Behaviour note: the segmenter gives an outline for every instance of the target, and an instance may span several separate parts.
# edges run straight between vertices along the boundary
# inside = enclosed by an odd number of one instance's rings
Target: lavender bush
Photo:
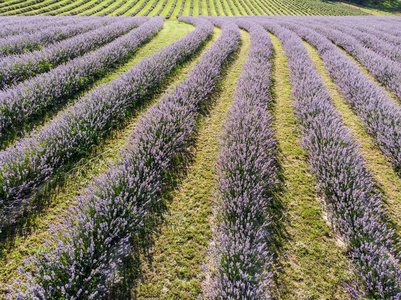
[[[277,172],[275,164],[276,148],[276,142],[272,125],[272,117],[267,108],[272,100],[270,89],[272,46],[268,33],[262,28],[256,24],[247,22],[239,18],[237,24],[247,30],[251,37],[251,49],[248,54],[249,58],[243,68],[242,74],[238,82],[233,104],[229,110],[228,117],[225,123],[216,167],[219,178],[218,183],[218,195],[216,203],[212,245],[209,251],[210,258],[205,266],[207,280],[203,284],[203,299],[265,299],[268,294],[271,283],[272,272],[270,268],[274,260],[268,251],[267,236],[270,217],[268,208],[270,200],[269,192],[275,187]]]
[[[88,94],[44,126],[0,153],[0,181],[2,189],[0,191],[0,223],[2,227],[13,221],[25,209],[30,208],[28,197],[31,192],[58,171],[75,159],[88,153],[92,147],[100,142],[112,128],[123,121],[131,109],[137,106],[144,97],[151,92],[172,69],[181,61],[190,56],[213,31],[213,25],[198,19],[195,23],[198,27],[183,38],[138,63],[131,69],[122,74],[121,77],[94,89]],[[157,31],[163,21],[162,17],[155,17],[153,32]]]
[[[398,264],[399,253],[395,248],[396,244],[393,236],[394,230],[388,228],[385,223],[388,219],[386,212],[381,203],[382,197],[374,191],[374,180],[365,166],[364,158],[359,154],[359,147],[349,130],[344,125],[341,120],[341,115],[337,112],[323,83],[308,55],[307,51],[301,40],[296,34],[273,23],[262,23],[265,27],[277,35],[282,43],[287,56],[293,93],[296,103],[296,113],[302,129],[304,147],[308,150],[309,162],[318,180],[318,186],[324,194],[336,228],[345,239],[349,248],[349,253],[359,276],[365,284],[367,289],[375,299],[397,299],[401,296],[400,285],[401,274]]]
[[[18,299],[45,299],[85,297],[89,299],[102,298],[113,284],[121,280],[118,270],[121,263],[121,258],[129,254],[130,247],[129,238],[136,234],[150,210],[160,199],[160,191],[165,173],[171,167],[173,159],[179,151],[184,150],[185,146],[195,129],[197,113],[200,105],[213,89],[226,59],[237,48],[240,37],[238,27],[232,25],[223,28],[222,35],[208,51],[204,54],[187,79],[180,84],[172,93],[168,93],[141,118],[123,153],[120,161],[104,174],[95,179],[91,187],[83,191],[81,196],[77,199],[78,206],[71,209],[69,214],[54,231],[46,246],[27,262],[36,270],[32,273],[25,273],[28,279],[26,283],[17,280],[17,284],[26,290],[13,290],[14,296]],[[185,42],[206,37],[214,28],[208,21],[184,16],[181,20],[197,24],[197,29],[188,37],[175,44],[185,48]],[[173,47],[168,47],[163,53],[171,53]]]
[[[10,84],[15,83],[39,73],[47,72],[53,67],[63,62],[84,54],[89,51],[95,48],[113,40],[137,26],[137,22],[135,18],[125,18],[125,17],[109,25],[62,41],[36,51],[27,53],[20,55],[9,55],[0,60],[0,88],[3,88]]]
[[[135,17],[136,24],[141,27],[133,30],[129,33],[118,38],[109,44],[59,66],[47,73],[37,75],[37,76],[14,86],[0,93],[0,130],[0,137],[4,135],[10,127],[29,122],[31,119],[50,107],[64,103],[69,96],[86,87],[97,77],[101,75],[109,68],[128,56],[131,53],[137,49],[137,47],[159,31],[163,24],[160,20],[156,19],[149,21],[149,24],[141,25],[149,20],[149,18],[143,17]]]

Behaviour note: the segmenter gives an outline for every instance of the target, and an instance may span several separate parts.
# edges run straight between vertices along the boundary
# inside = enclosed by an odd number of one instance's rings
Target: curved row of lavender
[[[162,23],[156,22],[160,25],[155,27],[155,19],[148,24],[142,25],[151,19],[144,17],[135,17],[135,24],[142,27],[134,29],[130,32],[116,39],[110,43],[98,49],[71,60],[55,68],[48,72],[29,79],[1,92],[0,93],[0,138],[11,127],[16,125],[28,123],[32,118],[37,116],[50,107],[64,103],[67,99],[67,97],[86,87],[98,76],[102,75],[106,70],[131,54],[140,45],[147,40],[161,28]]]
[[[0,38],[0,57],[12,54],[20,54],[24,52],[35,50],[53,43],[90,31],[117,21],[117,18],[109,18],[93,17],[93,19],[89,19],[85,18],[82,22],[78,22],[71,24],[63,25],[51,24],[43,30],[40,30],[33,33],[24,33],[7,37]]]
[[[36,51],[18,55],[10,55],[0,59],[0,88],[4,88],[9,85],[23,80],[33,76],[39,73],[47,72],[52,68],[63,62],[67,61],[107,43],[137,27],[137,22],[136,18],[128,17],[121,17],[118,21],[108,25],[53,44]]]
[[[324,84],[299,37],[294,32],[272,23],[264,23],[264,27],[276,34],[282,43],[287,57],[293,94],[296,101],[296,114],[301,126],[303,137],[303,145],[308,150],[309,162],[318,180],[318,186],[325,195],[329,210],[332,214],[336,228],[345,239],[349,248],[349,254],[359,275],[368,291],[372,294],[375,299],[399,299],[401,292],[400,288],[401,272],[398,266],[399,252],[395,249],[394,232],[385,225],[388,218],[382,204],[382,197],[374,191],[374,182],[372,176],[365,167],[365,162],[359,151],[359,147],[350,131],[344,125],[339,114],[336,109]]]
[[[40,299],[72,298],[85,294],[87,299],[100,298],[107,292],[110,285],[121,280],[118,270],[121,264],[121,258],[130,253],[130,237],[136,235],[150,211],[160,199],[160,193],[165,174],[171,167],[175,156],[184,149],[195,130],[199,108],[213,89],[220,75],[222,66],[232,52],[238,47],[240,36],[238,26],[232,25],[223,27],[221,36],[201,58],[190,74],[172,93],[168,93],[147,111],[140,119],[122,154],[122,158],[109,171],[95,179],[91,187],[83,191],[81,196],[77,198],[78,206],[73,208],[62,224],[56,228],[52,238],[48,240],[47,249],[39,252],[36,256],[31,258],[27,263],[34,267],[34,274],[27,273],[27,291],[14,291],[18,299],[28,299],[34,295]],[[180,20],[196,24],[204,32],[193,34],[191,39],[197,39],[197,45],[214,30],[212,24],[199,18],[183,17]],[[172,46],[162,52],[171,54]],[[178,42],[179,47],[186,47],[185,43]],[[188,37],[183,40],[188,42]]]
[[[396,94],[399,99],[401,99],[401,65],[388,58],[378,54],[372,50],[365,47],[358,41],[344,32],[334,29],[334,28],[308,21],[304,20],[298,23],[303,27],[311,28],[322,34],[339,46],[343,48],[371,73],[377,80]]]
[[[362,119],[367,127],[369,132],[375,137],[377,143],[388,158],[390,158],[397,170],[401,168],[401,112],[400,107],[389,99],[382,89],[373,82],[343,53],[328,39],[307,27],[286,23],[287,27],[296,32],[304,39],[316,48],[333,80],[341,89],[345,99]]]
[[[228,116],[225,122],[216,167],[218,178],[218,196],[216,201],[212,246],[209,251],[209,259],[205,267],[207,280],[203,284],[203,298],[208,299],[264,299],[269,293],[271,282],[272,272],[270,268],[273,262],[273,257],[268,251],[267,236],[269,231],[267,227],[270,221],[269,208],[271,192],[277,182],[276,153],[276,141],[274,137],[273,118],[268,109],[272,101],[270,90],[271,84],[271,72],[272,44],[268,33],[263,28],[256,24],[237,19],[236,23],[250,33],[251,41],[251,48],[248,54],[249,58],[244,65],[241,76],[238,81],[233,103],[229,110]]]
[[[58,171],[70,165],[76,159],[89,153],[91,148],[102,140],[110,130],[122,122],[133,108],[137,106],[179,63],[194,53],[213,31],[213,26],[198,19],[194,32],[190,32],[183,38],[171,44],[162,50],[141,61],[118,78],[106,84],[99,86],[83,97],[44,126],[0,153],[0,226],[5,225],[15,220],[15,216],[20,214],[24,208],[32,209],[29,204],[29,194]],[[152,18],[153,29],[148,28],[149,37],[159,30],[163,22],[163,17]]]
[[[1,19],[5,22],[0,29],[0,36],[4,37],[18,34],[27,33],[33,33],[39,30],[43,30],[50,25],[65,25],[72,24],[77,21],[77,17],[64,17],[55,19],[51,17],[46,16],[24,17],[26,16],[4,17],[2,15]],[[82,20],[89,17],[80,17]]]
[[[353,27],[353,23],[347,22],[342,22],[340,23],[334,19],[329,18],[327,19],[319,18],[315,20],[320,22],[344,33],[350,36],[358,41],[364,46],[374,51],[378,54],[382,56],[386,57],[394,61],[394,62],[401,63],[401,48],[400,46],[401,42],[401,38],[395,38],[389,42],[382,38],[385,34],[371,29],[370,27],[365,28],[365,30],[360,30],[360,27]]]
[[[330,17],[327,17],[326,20],[332,22],[339,21],[336,23],[347,24],[350,28],[355,29],[367,34],[375,36],[377,41],[384,41],[391,44],[397,45],[401,43],[401,30],[400,26],[395,23],[393,18],[386,18],[384,22],[379,18],[375,17],[364,18],[362,17],[350,18],[339,17],[338,19]]]

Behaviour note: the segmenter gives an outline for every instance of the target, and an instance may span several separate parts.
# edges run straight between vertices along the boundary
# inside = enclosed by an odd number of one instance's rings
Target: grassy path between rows
[[[275,111],[275,127],[281,154],[281,165],[283,169],[283,190],[278,196],[283,207],[281,241],[277,246],[277,264],[280,268],[275,279],[276,287],[273,295],[278,299],[346,299],[342,282],[350,278],[352,274],[349,270],[346,256],[342,249],[337,245],[334,235],[330,230],[323,217],[322,204],[318,197],[313,177],[306,162],[307,157],[304,151],[299,146],[299,134],[297,128],[297,122],[293,114],[294,109],[287,65],[287,59],[281,44],[277,38],[272,36],[275,54],[273,77],[274,81],[273,92],[276,98]]]
[[[80,188],[86,186],[93,176],[99,174],[108,168],[109,162],[117,157],[135,125],[138,115],[134,113],[119,130],[115,132],[101,145],[94,151],[93,156],[84,158],[80,161],[61,179],[59,183],[44,195],[45,207],[31,216],[12,237],[0,235],[0,300],[6,289],[6,285],[13,278],[19,275],[17,268],[23,265],[23,260],[33,253],[47,235],[47,230],[50,224],[58,222],[58,215],[63,214],[64,209],[73,204]],[[142,59],[184,36],[194,28],[194,26],[176,21],[165,21],[163,28],[155,37],[138,51],[134,58],[98,82],[97,85],[110,81]],[[143,105],[142,112],[148,106],[156,101],[159,96],[165,91],[178,83],[182,75],[190,65],[189,61],[176,70],[164,80],[159,91],[155,91],[155,95]],[[201,54],[197,53],[196,58]]]
[[[322,76],[335,105],[338,111],[342,114],[345,125],[351,129],[356,139],[361,146],[361,152],[366,156],[367,167],[373,175],[375,180],[378,184],[379,191],[383,194],[386,204],[389,209],[391,219],[397,224],[397,232],[401,235],[401,179],[394,170],[390,160],[385,156],[376,144],[374,139],[368,132],[366,127],[363,123],[362,119],[356,115],[342,97],[340,88],[332,81],[328,72],[324,65],[324,63],[315,49],[311,45],[304,43],[308,50],[311,58],[318,70],[320,76]]]
[[[206,115],[201,118],[196,140],[191,148],[192,160],[189,164],[182,179],[166,201],[167,211],[164,215],[164,221],[158,233],[154,237],[155,244],[150,254],[151,260],[144,258],[143,279],[133,291],[136,299],[197,299],[201,291],[202,273],[202,265],[206,260],[208,243],[211,238],[211,230],[210,223],[213,203],[212,194],[216,182],[214,166],[216,156],[218,149],[218,140],[228,109],[232,102],[237,80],[241,74],[243,64],[246,60],[250,44],[249,34],[242,31],[242,42],[240,50],[235,54],[236,58],[224,71],[221,82],[219,83],[211,100],[211,104]]]

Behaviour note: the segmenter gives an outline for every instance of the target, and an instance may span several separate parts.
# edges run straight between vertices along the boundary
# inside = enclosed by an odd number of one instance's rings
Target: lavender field
[[[163,17],[8,16],[0,18],[0,299],[374,299],[401,299],[401,17],[388,16],[261,16],[181,16],[176,20],[167,20]]]

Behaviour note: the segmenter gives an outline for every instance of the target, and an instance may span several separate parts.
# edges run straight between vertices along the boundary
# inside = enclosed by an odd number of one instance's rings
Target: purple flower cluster
[[[251,39],[251,49],[248,54],[249,58],[244,65],[241,77],[238,81],[233,103],[229,111],[224,127],[216,168],[219,175],[212,245],[209,251],[210,258],[205,267],[207,278],[203,285],[203,298],[208,299],[264,299],[269,293],[271,278],[273,274],[270,268],[273,262],[272,256],[268,251],[267,236],[270,219],[269,210],[270,195],[277,181],[277,174],[275,158],[276,154],[276,142],[272,125],[273,118],[268,109],[272,101],[270,90],[272,44],[268,33],[257,24],[244,21],[239,17],[235,22],[250,33]],[[231,17],[223,20],[232,21]]]
[[[366,125],[369,131],[376,139],[376,141],[382,150],[391,160],[398,170],[401,166],[401,111],[399,106],[395,104],[386,95],[381,88],[364,75],[362,71],[343,53],[325,37],[306,27],[288,23],[287,26],[298,33],[298,34],[316,48],[324,62],[326,67],[332,78],[342,90],[344,97],[355,111],[362,119]]]
[[[145,115],[139,120],[120,161],[104,174],[95,179],[91,187],[83,191],[81,196],[77,199],[78,206],[72,209],[62,224],[57,227],[46,244],[46,249],[40,250],[36,256],[26,262],[34,268],[34,273],[25,273],[28,281],[24,283],[19,280],[15,282],[22,290],[15,289],[13,292],[17,299],[44,299],[79,298],[98,299],[108,293],[109,287],[122,279],[118,272],[122,257],[128,255],[130,250],[129,238],[137,234],[150,210],[160,199],[160,193],[165,172],[171,167],[174,158],[178,152],[183,151],[196,126],[196,120],[200,105],[214,88],[220,74],[222,66],[230,54],[239,46],[240,34],[237,26],[231,24],[223,28],[221,37],[214,44],[201,58],[191,73],[172,93],[168,93],[147,111]],[[207,21],[199,18],[183,17],[181,20],[196,24],[197,28],[190,36],[176,43],[178,48],[186,48],[188,44],[198,45],[213,31],[213,26]],[[162,51],[164,57],[174,51],[173,47],[169,47]]]
[[[305,22],[300,22],[301,26],[311,28],[324,35],[336,44],[344,49],[357,60],[381,83],[392,91],[401,99],[401,65],[388,58],[381,55],[368,48],[364,47],[362,43],[357,40],[353,37],[349,35],[344,31],[340,31],[331,26],[331,27],[304,20]],[[396,47],[392,54],[400,57],[400,47]],[[383,51],[391,51],[387,49]]]
[[[122,17],[116,22],[101,28],[88,32],[79,35],[56,43],[33,52],[29,52],[21,55],[10,55],[5,57],[0,60],[0,88],[3,88],[10,84],[15,83],[40,73],[47,72],[53,67],[63,62],[84,54],[89,51],[95,48],[113,40],[137,26],[137,22],[135,18]]]
[[[382,199],[374,190],[374,182],[372,176],[365,167],[365,162],[359,151],[359,147],[351,133],[344,125],[341,120],[341,115],[337,112],[323,83],[300,38],[293,32],[280,26],[273,22],[262,23],[268,29],[278,36],[283,45],[287,57],[290,70],[293,95],[296,101],[296,112],[303,134],[303,145],[308,150],[309,162],[318,180],[318,186],[324,194],[336,228],[345,239],[349,248],[349,254],[362,281],[366,284],[366,288],[375,299],[398,299],[401,295],[400,284],[401,274],[398,264],[398,252],[395,248],[394,231],[385,225],[387,219],[386,212],[381,203]]]
[[[44,126],[0,153],[0,227],[13,221],[25,208],[29,208],[29,201],[27,196],[40,185],[67,164],[69,165],[77,158],[89,153],[91,148],[102,140],[110,130],[125,119],[130,110],[137,106],[144,97],[149,94],[174,67],[184,59],[191,55],[213,31],[213,27],[210,23],[199,20],[195,20],[196,29],[180,40],[171,44],[162,50],[141,61],[132,68],[124,73],[117,79],[96,88]],[[152,25],[146,31],[149,37],[159,30],[163,22],[163,17],[156,17],[150,21]]]
[[[34,77],[16,85],[4,91],[0,92],[0,125],[0,137],[12,126],[29,122],[32,117],[36,116],[49,107],[62,103],[66,100],[68,96],[86,87],[95,78],[100,75],[108,68],[112,66],[126,57],[140,45],[148,39],[162,27],[162,22],[153,20],[149,24],[141,25],[150,19],[146,17],[135,17],[136,26],[142,26],[116,39],[110,43],[94,51],[85,54],[61,65],[44,74],[40,74]]]
[[[93,17],[93,19],[84,18],[82,22],[72,22],[72,23],[60,26],[56,24],[52,24],[44,29],[43,30],[39,30],[33,33],[24,33],[3,38],[0,39],[0,57],[12,54],[20,54],[24,52],[34,50],[52,43],[56,42],[90,31],[117,21],[117,18],[109,18]]]

